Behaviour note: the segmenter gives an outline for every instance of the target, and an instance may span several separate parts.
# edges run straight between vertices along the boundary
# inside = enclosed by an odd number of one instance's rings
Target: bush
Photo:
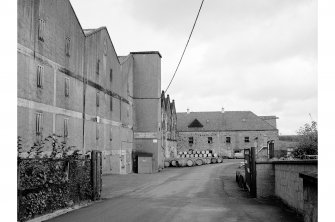
[[[313,121],[312,122],[311,124],[306,124],[298,130],[299,140],[299,142],[297,148],[292,153],[293,157],[303,159],[308,155],[318,155],[318,137],[317,122]]]

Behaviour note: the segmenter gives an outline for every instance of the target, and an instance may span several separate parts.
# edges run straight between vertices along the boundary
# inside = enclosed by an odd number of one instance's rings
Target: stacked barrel
[[[215,153],[211,150],[201,150],[203,151],[195,150],[190,150],[188,151],[179,151],[177,157],[175,158],[166,159],[164,163],[165,167],[187,167],[198,166],[208,164],[222,163],[223,162],[223,158],[216,153]]]

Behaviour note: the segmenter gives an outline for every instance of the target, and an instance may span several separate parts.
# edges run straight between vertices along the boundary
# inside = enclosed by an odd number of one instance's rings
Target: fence
[[[49,213],[62,208],[68,207],[86,200],[95,200],[100,198],[101,190],[101,152],[97,151],[92,151],[91,158],[75,159],[71,158],[61,159],[42,158],[36,159],[18,159],[18,221],[24,221],[30,219],[42,214]]]

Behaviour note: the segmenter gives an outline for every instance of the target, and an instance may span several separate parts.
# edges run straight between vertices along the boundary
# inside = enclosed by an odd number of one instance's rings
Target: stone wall
[[[297,211],[297,212],[302,213],[304,212],[303,185],[303,179],[299,177],[299,173],[304,172],[313,172],[317,171],[317,160],[302,160],[298,161],[256,161],[256,181],[257,197],[260,198],[275,196],[279,197],[283,202]]]
[[[264,161],[265,162],[256,162],[256,187],[257,191],[256,192],[258,197],[264,198],[274,196],[275,194],[275,170],[274,165],[273,163]]]
[[[300,172],[308,172],[317,171],[317,161],[311,160],[307,161],[274,161],[275,167],[275,194],[285,203],[299,212],[303,214],[303,179],[298,177]]]
[[[213,131],[211,132],[178,132],[177,143],[178,141],[177,147],[178,151],[186,151],[190,149],[199,150],[212,150],[217,153],[224,156],[233,157],[235,151],[241,151],[246,148],[257,147],[257,152],[263,148],[263,147],[267,147],[267,141],[274,140],[275,142],[275,150],[278,139],[278,131],[227,131],[223,132],[217,131]],[[193,137],[193,144],[189,144],[189,137]],[[249,137],[249,142],[245,142],[243,137]],[[208,137],[212,137],[212,143],[208,143]],[[230,143],[227,143],[226,138],[230,136]],[[257,141],[254,139],[257,138]]]

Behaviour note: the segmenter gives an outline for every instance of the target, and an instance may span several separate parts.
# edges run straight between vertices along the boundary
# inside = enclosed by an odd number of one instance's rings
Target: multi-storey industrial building
[[[277,116],[258,116],[249,111],[226,111],[222,110],[221,112],[189,112],[177,113],[178,120],[177,125],[178,138],[177,147],[178,151],[186,151],[190,149],[197,150],[212,150],[214,152],[223,156],[234,157],[234,153],[241,153],[245,148],[256,147],[257,154],[267,156],[269,152],[274,153],[275,146],[278,142],[278,130],[276,124]]]
[[[153,157],[153,172],[157,171],[163,164],[161,126],[161,55],[158,51],[142,52],[132,52],[126,56],[117,55],[106,27],[86,30],[82,28],[71,5],[68,0],[27,0],[18,2],[18,43],[17,47],[18,69],[18,112],[18,134],[23,140],[24,147],[29,147],[36,141],[53,134],[61,135],[69,146],[74,146],[84,153],[94,149],[101,150],[103,155],[103,173],[128,173],[132,171],[131,154],[134,150],[151,153]]]
[[[164,156],[164,158],[168,158],[175,157],[177,154],[177,117],[175,105],[175,101],[170,102],[170,98],[168,94],[165,98],[165,93],[163,90],[161,96],[162,124],[162,148],[165,149],[161,152]]]

